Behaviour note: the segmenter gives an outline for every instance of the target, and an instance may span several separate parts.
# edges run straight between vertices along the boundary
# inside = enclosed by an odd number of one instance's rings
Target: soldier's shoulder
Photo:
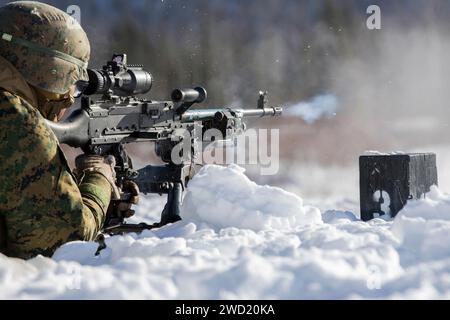
[[[22,104],[22,103],[19,96],[6,90],[0,88],[0,106],[10,107],[14,107],[15,105]]]
[[[37,110],[24,100],[18,95],[2,89],[0,89],[0,116],[5,120],[9,120],[10,118],[14,118],[18,120],[26,121],[29,117],[34,117]]]

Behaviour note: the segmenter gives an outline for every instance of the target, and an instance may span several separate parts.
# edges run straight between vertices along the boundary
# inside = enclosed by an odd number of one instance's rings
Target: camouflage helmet
[[[86,34],[76,20],[66,13],[56,8],[46,4],[33,1],[15,1],[0,8],[0,54],[16,67],[29,84],[53,93],[62,94],[67,93],[72,85],[79,80],[88,81],[87,66],[90,54],[90,45]]]

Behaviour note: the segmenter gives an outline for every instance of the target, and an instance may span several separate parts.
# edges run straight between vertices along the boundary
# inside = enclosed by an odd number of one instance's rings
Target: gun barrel
[[[265,107],[267,108],[249,109],[236,109],[232,108],[216,109],[203,109],[191,110],[184,113],[181,117],[181,122],[188,122],[200,120],[205,120],[215,118],[219,114],[225,111],[233,113],[238,117],[257,117],[280,116],[282,113],[282,107]]]
[[[260,117],[277,116],[281,116],[282,112],[282,108],[280,107],[265,107],[267,108],[255,109],[246,109],[242,110],[244,118],[245,117]]]

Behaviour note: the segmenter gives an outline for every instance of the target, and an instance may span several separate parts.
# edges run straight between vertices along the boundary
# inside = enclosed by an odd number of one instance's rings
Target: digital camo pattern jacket
[[[0,237],[4,239],[2,252],[11,257],[29,258],[39,254],[51,256],[56,248],[66,242],[74,240],[94,240],[103,223],[111,195],[111,188],[106,178],[97,173],[86,175],[78,186],[52,131],[46,125],[43,117],[37,108],[36,96],[18,71],[7,61],[0,56],[0,216],[2,228]]]

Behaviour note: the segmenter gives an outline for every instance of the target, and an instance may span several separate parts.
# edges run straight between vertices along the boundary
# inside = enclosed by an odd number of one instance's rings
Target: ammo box
[[[409,154],[397,154],[363,155],[359,157],[360,181],[360,201],[361,219],[365,221],[372,219],[378,215],[389,214],[393,217],[403,208],[408,199],[417,199],[421,197],[430,190],[431,185],[437,185],[437,178],[436,155],[432,153],[413,153]]]

